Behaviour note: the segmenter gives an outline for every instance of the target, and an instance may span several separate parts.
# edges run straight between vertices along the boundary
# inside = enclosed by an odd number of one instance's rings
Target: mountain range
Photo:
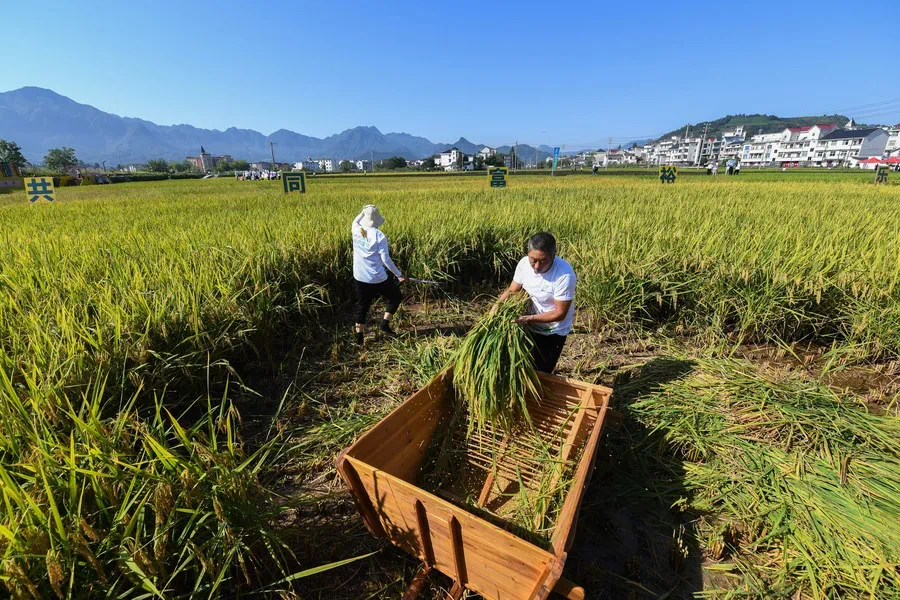
[[[463,138],[451,143],[438,143],[406,133],[383,133],[373,126],[359,126],[321,139],[281,128],[268,136],[254,130],[230,127],[224,131],[198,128],[190,125],[159,125],[143,119],[119,116],[104,112],[92,106],[78,103],[51,90],[35,87],[25,87],[0,94],[0,139],[15,141],[20,145],[27,160],[38,164],[51,147],[73,147],[79,160],[89,163],[102,162],[125,164],[141,163],[158,158],[177,161],[198,154],[201,146],[214,155],[228,155],[253,162],[270,159],[272,141],[277,161],[292,162],[309,158],[366,159],[402,156],[408,159],[424,158],[454,146],[471,155],[485,146]],[[536,148],[519,145],[519,155],[526,161],[534,161]],[[538,160],[544,160],[553,149],[542,145],[537,151]]]

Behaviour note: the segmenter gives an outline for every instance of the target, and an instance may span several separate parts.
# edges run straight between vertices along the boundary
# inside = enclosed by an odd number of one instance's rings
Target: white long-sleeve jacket
[[[362,227],[359,222],[363,216],[361,212],[354,220],[352,227],[353,255],[353,273],[356,280],[365,283],[379,283],[385,281],[388,277],[385,267],[391,271],[398,278],[403,276],[390,257],[388,245],[388,239],[383,232],[374,227],[366,228]]]

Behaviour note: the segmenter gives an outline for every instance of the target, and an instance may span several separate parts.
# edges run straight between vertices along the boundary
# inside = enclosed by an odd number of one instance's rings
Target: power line
[[[886,110],[877,111],[873,112],[859,112],[851,113],[850,116],[856,120],[861,119],[859,118],[866,119],[887,115],[896,114],[900,114],[900,105],[898,107]]]
[[[878,102],[856,106],[838,109],[832,114],[835,114],[846,111],[852,111],[865,109],[873,107],[877,107],[885,105],[894,104],[900,104],[900,99],[893,99],[895,100],[890,100]]]

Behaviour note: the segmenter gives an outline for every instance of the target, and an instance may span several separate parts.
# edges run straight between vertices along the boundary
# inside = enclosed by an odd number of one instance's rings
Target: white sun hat
[[[359,222],[361,226],[368,228],[376,228],[381,226],[385,220],[376,206],[371,204],[363,207],[362,212],[362,217]]]

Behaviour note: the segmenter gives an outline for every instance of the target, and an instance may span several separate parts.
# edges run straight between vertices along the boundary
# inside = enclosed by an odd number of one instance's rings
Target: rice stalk
[[[515,323],[515,319],[523,314],[527,300],[522,295],[498,304],[496,309],[481,318],[463,340],[452,359],[454,387],[466,406],[469,433],[476,429],[482,430],[488,425],[510,432],[516,425],[523,422],[532,425],[527,406],[529,400],[537,402],[540,397],[540,384],[531,354],[533,343],[526,331]]]

